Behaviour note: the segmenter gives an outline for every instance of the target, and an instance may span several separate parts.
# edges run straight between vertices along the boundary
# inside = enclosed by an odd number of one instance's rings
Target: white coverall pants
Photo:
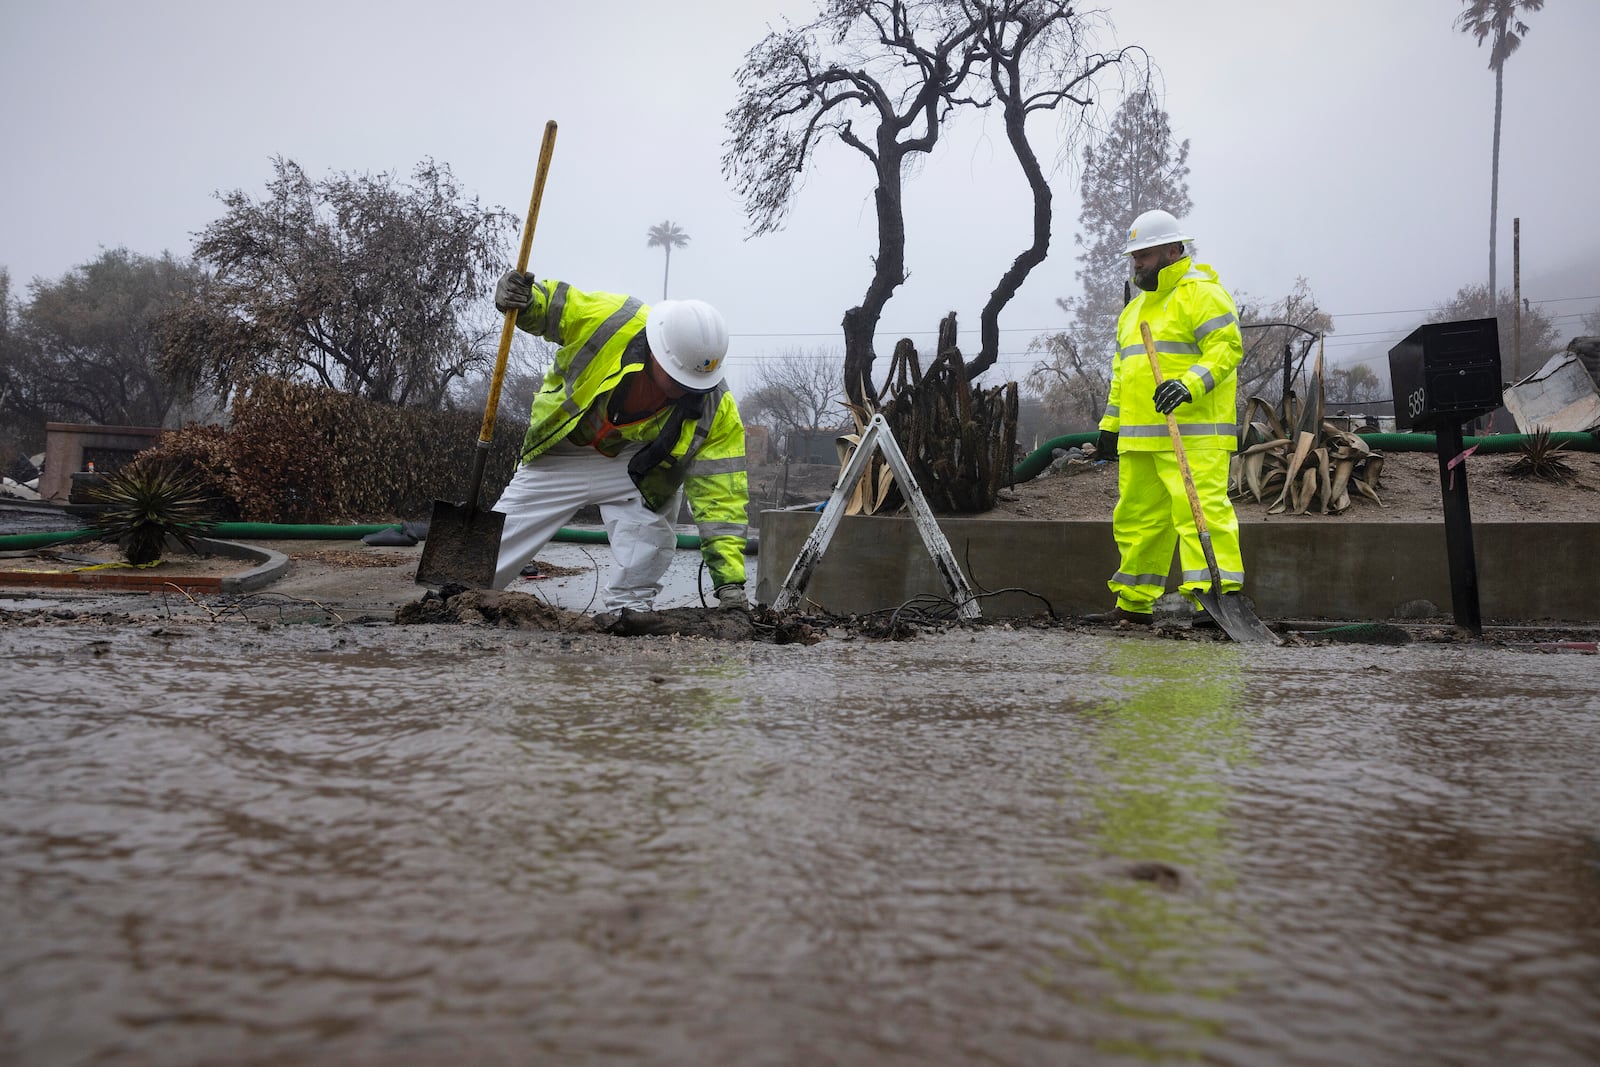
[[[672,522],[681,504],[682,489],[658,513],[648,510],[627,471],[629,458],[644,445],[631,443],[615,458],[606,457],[595,449],[563,442],[528,463],[520,464],[493,509],[506,515],[493,586],[502,590],[583,506],[598,505],[615,565],[603,596],[606,610],[650,610],[677,545]]]

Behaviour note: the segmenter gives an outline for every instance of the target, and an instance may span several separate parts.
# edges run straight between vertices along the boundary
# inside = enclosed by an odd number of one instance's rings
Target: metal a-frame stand
[[[971,619],[980,617],[976,596],[958,564],[882,414],[873,415],[823,510],[821,518],[797,556],[773,604],[773,609],[780,612],[791,610],[800,602],[812,576],[843,517],[848,497],[865,470],[874,452],[881,452],[894,474],[908,503],[914,522],[962,617]]]

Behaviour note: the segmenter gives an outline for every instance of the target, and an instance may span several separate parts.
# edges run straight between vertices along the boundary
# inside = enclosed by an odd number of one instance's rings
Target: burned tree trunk
[[[1014,463],[1018,406],[1017,384],[1013,381],[988,389],[974,389],[956,343],[956,316],[952,312],[940,324],[937,356],[925,373],[921,370],[915,348],[905,338],[897,345],[886,389],[890,394],[883,410],[888,423],[930,505],[938,512],[959,514],[982,512],[994,508],[1000,488],[1009,484]]]

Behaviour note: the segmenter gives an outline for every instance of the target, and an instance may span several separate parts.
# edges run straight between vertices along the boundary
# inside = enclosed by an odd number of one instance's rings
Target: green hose
[[[1071,448],[1096,441],[1098,432],[1066,434],[1047,441],[1015,466],[1012,473],[1013,484],[1028,481],[1044,471],[1052,461],[1054,450]],[[1372,449],[1379,451],[1406,452],[1437,452],[1437,439],[1433,433],[1379,433],[1359,435]],[[1477,447],[1482,454],[1501,454],[1521,451],[1534,439],[1534,435],[1511,434],[1464,437],[1464,448]],[[1593,432],[1557,432],[1549,434],[1550,443],[1572,451],[1600,452],[1600,435]]]
[[[75,530],[77,531],[32,533],[0,536],[0,551],[14,551],[29,550],[93,538],[99,531],[91,530]]]
[[[608,544],[608,536],[604,530],[563,528],[554,536],[553,541],[583,544]],[[677,548],[697,550],[701,547],[701,539],[698,535],[677,533]],[[747,545],[746,554],[754,554],[754,545]]]
[[[1096,441],[1099,436],[1097,432],[1075,433],[1053,438],[1037,448],[1014,467],[1012,474],[1013,484],[1030,480],[1046,469],[1053,460],[1053,452],[1057,449],[1068,449]]]
[[[1378,451],[1411,452],[1437,452],[1436,435],[1427,433],[1379,433],[1359,435],[1369,446]],[[1483,454],[1502,454],[1521,451],[1535,439],[1535,435],[1515,434],[1492,435],[1464,437],[1464,448],[1476,447]],[[1572,451],[1600,452],[1600,436],[1592,432],[1553,432],[1548,435],[1550,444]]]

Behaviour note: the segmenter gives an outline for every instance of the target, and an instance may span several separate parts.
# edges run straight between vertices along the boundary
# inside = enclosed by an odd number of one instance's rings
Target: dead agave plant
[[[1253,395],[1246,404],[1242,442],[1230,465],[1230,495],[1268,505],[1268,514],[1341,513],[1352,506],[1355,493],[1383,506],[1377,491],[1384,460],[1360,435],[1343,430],[1323,420],[1322,388],[1322,354],[1319,350],[1307,399],[1286,398],[1282,414],[1266,399]]]
[[[898,494],[894,494],[894,500],[889,499],[895,488],[893,471],[881,451],[875,451],[852,490],[845,508],[845,515],[876,514],[890,504],[899,504]],[[840,464],[841,479],[876,410],[870,401],[865,406],[844,402],[856,425],[856,432],[836,438],[836,449]]]
[[[1247,409],[1259,409],[1262,416],[1248,421],[1242,449],[1234,456],[1231,469],[1230,495],[1268,505],[1268,514],[1317,512],[1323,514],[1337,514],[1349,509],[1357,495],[1383,506],[1378,490],[1384,458],[1359,435],[1324,422],[1316,434],[1303,430],[1294,435],[1293,445],[1267,400],[1252,396]]]
[[[1549,429],[1538,428],[1524,440],[1518,460],[1508,469],[1508,474],[1559,483],[1565,483],[1576,479],[1578,473],[1564,460],[1565,446],[1552,441]]]

